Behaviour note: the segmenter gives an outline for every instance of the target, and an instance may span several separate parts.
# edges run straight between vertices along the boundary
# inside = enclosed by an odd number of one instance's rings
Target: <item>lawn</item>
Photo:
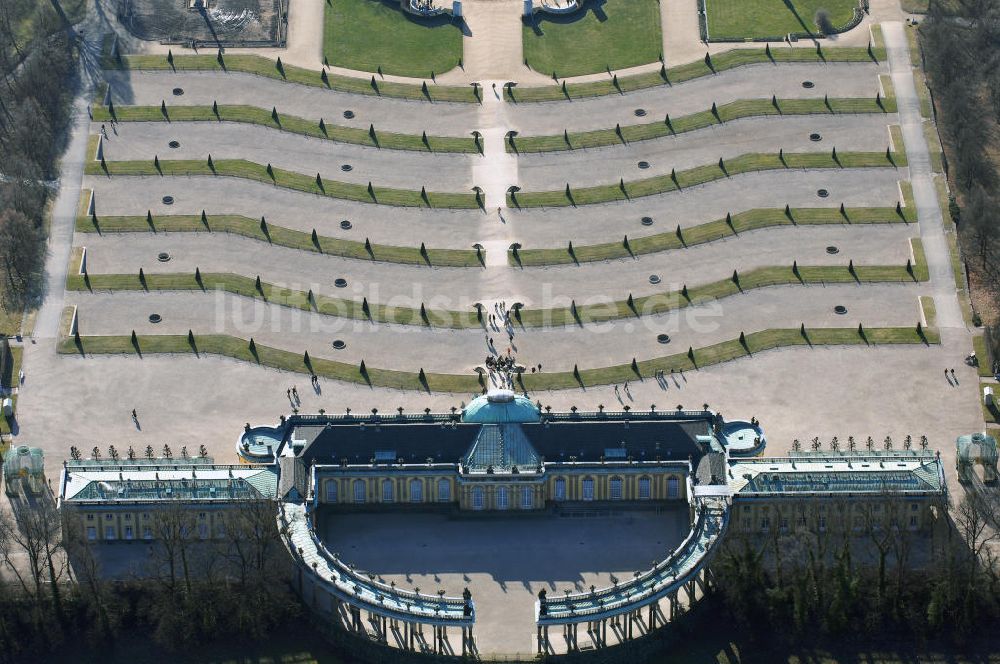
[[[840,28],[850,21],[858,4],[856,0],[706,0],[709,39],[736,39],[770,37],[781,37],[788,33],[819,32],[814,20],[817,11],[823,9],[827,11],[833,26]]]
[[[620,69],[656,61],[660,57],[662,46],[659,6],[656,0],[589,0],[583,5],[583,9],[567,16],[557,16],[539,13],[523,25],[523,51],[526,62],[533,70],[562,77],[590,74],[611,69]]]
[[[330,65],[356,70],[374,72],[380,70],[385,74],[426,78],[451,70],[458,65],[462,57],[462,31],[447,15],[433,18],[419,18],[408,14],[401,9],[398,2],[375,0],[328,0],[325,13],[324,40],[323,52]]]

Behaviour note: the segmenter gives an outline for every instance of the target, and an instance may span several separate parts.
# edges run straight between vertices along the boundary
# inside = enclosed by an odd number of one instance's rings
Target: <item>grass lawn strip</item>
[[[819,35],[820,31],[815,22],[815,15],[819,9],[827,10],[831,25],[839,28],[848,24],[852,19],[858,3],[853,0],[705,0],[707,18],[708,36],[712,39],[736,39],[778,37],[790,33],[810,33]]]
[[[663,48],[659,0],[610,0],[595,8],[588,6],[571,15],[548,15],[540,11],[522,23],[523,60],[526,65],[538,72],[563,78],[637,66],[657,61]]]
[[[675,191],[744,173],[772,170],[845,168],[893,168],[906,167],[906,153],[897,152],[838,152],[835,160],[832,152],[782,153],[747,153],[718,163],[699,166],[683,171],[676,172],[676,180],[669,174],[633,181],[575,189],[568,183],[565,190],[507,193],[508,203],[516,208],[575,206],[625,200]]]
[[[974,351],[978,360],[978,365],[977,370],[979,376],[989,378],[993,376],[991,369],[992,365],[992,360],[987,348],[985,338],[983,334],[975,334],[972,338]],[[1000,396],[1000,390],[997,395]]]
[[[80,336],[78,340],[71,337],[59,340],[58,351],[67,354],[202,354],[219,355],[268,367],[379,387],[432,392],[482,392],[485,388],[481,376],[429,373],[421,380],[420,372],[406,372],[365,366],[363,373],[360,366],[255,344],[252,352],[248,340],[226,335],[194,335],[194,346],[186,335],[138,335],[134,345],[130,336]],[[731,340],[673,355],[643,360],[630,364],[552,373],[521,374],[517,382],[524,391],[567,389],[623,382],[629,380],[652,378],[658,370],[691,370],[753,355],[768,350],[793,346],[935,344],[941,341],[936,330],[926,329],[918,332],[916,326],[903,328],[807,328],[805,336],[800,329],[769,329],[745,334],[742,339]]]
[[[323,123],[322,129],[319,121],[308,120],[300,117],[272,112],[258,107],[243,105],[217,105],[217,114],[212,106],[168,106],[165,116],[162,107],[150,106],[114,106],[114,117],[105,106],[93,105],[92,110],[94,122],[110,122],[113,118],[119,122],[232,122],[257,125],[312,137],[326,139],[337,142],[391,149],[429,152],[478,154],[479,150],[474,138],[429,136],[425,142],[422,136],[376,131],[374,140],[368,130]]]
[[[398,2],[394,3],[377,0],[326,0],[324,16],[323,55],[329,64],[354,70],[415,77],[428,77],[448,71],[459,65],[463,54],[462,28],[448,15],[429,17],[414,16],[404,11]]]
[[[837,283],[909,283],[928,280],[927,270],[921,250],[918,262],[905,266],[779,266],[757,268],[737,275],[737,279],[725,279],[676,291],[599,304],[548,309],[521,308],[515,312],[515,321],[524,327],[546,327],[593,323],[659,314],[769,286],[811,285]],[[220,290],[274,304],[341,318],[449,329],[477,329],[484,327],[475,311],[448,311],[394,307],[309,293],[277,286],[262,280],[258,289],[256,278],[229,273],[199,272],[200,276],[188,273],[100,274],[79,274],[79,258],[70,267],[66,285],[68,291],[197,291],[208,293]]]
[[[225,176],[246,179],[313,194],[353,201],[403,207],[433,207],[440,208],[473,209],[481,207],[475,194],[426,192],[426,199],[421,192],[348,183],[323,178],[321,183],[314,177],[241,159],[219,159],[211,162],[196,160],[165,160],[159,160],[159,169],[153,161],[121,161],[89,162],[86,166],[86,173],[91,175],[126,176]]]
[[[417,248],[368,243],[316,235],[314,242],[312,234],[267,223],[265,232],[260,221],[239,215],[205,215],[204,220],[198,215],[132,216],[97,217],[77,216],[76,231],[81,232],[116,233],[129,232],[226,232],[284,247],[339,257],[370,261],[445,267],[482,267],[483,263],[474,250],[428,248],[423,253]],[[480,253],[485,258],[485,250]]]
[[[473,86],[441,86],[424,81],[422,85],[384,81],[374,75],[369,79],[307,69],[284,64],[279,68],[277,61],[254,54],[198,55],[172,55],[172,64],[165,55],[123,55],[115,62],[105,62],[106,67],[129,70],[164,71],[205,71],[246,73],[284,81],[350,93],[433,102],[481,103]]]
[[[678,249],[736,236],[743,232],[779,226],[911,223],[916,222],[916,211],[914,207],[887,208],[845,208],[843,213],[837,208],[789,208],[788,212],[777,208],[755,209],[733,214],[727,219],[720,219],[674,231],[639,237],[632,237],[621,241],[592,245],[574,245],[571,252],[569,247],[546,249],[519,249],[515,257],[513,250],[508,252],[508,264],[523,267],[589,262],[623,258]]]
[[[504,87],[507,100],[519,103],[552,101],[618,94],[679,83],[747,65],[791,63],[817,63],[843,62],[872,63],[883,62],[887,59],[884,45],[879,45],[879,38],[874,40],[874,45],[870,50],[865,47],[829,47],[820,49],[783,47],[765,48],[737,48],[713,55],[708,62],[701,60],[668,68],[661,67],[660,71],[619,77],[615,76],[605,80],[577,83],[567,82],[563,85],[551,85],[532,87]]]
[[[559,151],[600,147],[661,138],[702,129],[743,118],[765,116],[829,114],[857,114],[896,113],[896,99],[887,97],[877,101],[873,98],[812,99],[746,99],[734,101],[717,107],[715,112],[707,110],[676,118],[670,118],[670,125],[663,121],[634,125],[628,125],[618,128],[540,136],[519,136],[506,142],[507,152],[528,153]]]

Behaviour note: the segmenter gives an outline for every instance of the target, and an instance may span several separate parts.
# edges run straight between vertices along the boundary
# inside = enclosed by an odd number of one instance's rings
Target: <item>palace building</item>
[[[275,426],[246,427],[235,443],[240,465],[218,465],[207,459],[77,460],[65,463],[59,489],[65,524],[70,518],[88,540],[101,543],[156,539],[164,511],[189,513],[185,533],[204,539],[225,539],[227,512],[249,502],[273,502],[276,524],[296,565],[296,587],[311,609],[347,630],[381,642],[405,648],[450,652],[449,630],[460,630],[463,655],[473,647],[476,610],[469,590],[460,597],[429,595],[388,585],[345,564],[318,536],[319,512],[430,510],[460,515],[552,512],[618,504],[628,507],[683,505],[690,515],[691,531],[682,543],[652,567],[612,586],[551,598],[541,592],[534,607],[539,652],[549,651],[551,629],[559,629],[572,650],[581,625],[597,648],[609,645],[609,626],[618,643],[675,618],[683,595],[690,604],[711,580],[709,564],[729,530],[747,535],[896,528],[926,531],[948,503],[940,456],[925,451],[801,453],[781,458],[759,457],[768,442],[757,420],[726,422],[720,414],[705,410],[552,412],[511,391],[497,390],[473,399],[466,408],[448,413],[387,414],[291,415]]]

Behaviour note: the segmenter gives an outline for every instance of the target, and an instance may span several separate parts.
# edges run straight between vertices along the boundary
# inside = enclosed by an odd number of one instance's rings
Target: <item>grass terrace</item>
[[[447,15],[425,18],[412,15],[402,10],[398,1],[384,0],[327,0],[325,8],[323,54],[330,65],[354,70],[422,78],[428,78],[448,71],[459,65],[463,51],[461,27]]]
[[[555,15],[539,12],[529,19],[525,19],[522,31],[524,60],[533,70],[560,77],[575,76],[631,67],[657,61],[662,52],[662,41],[659,3],[655,0],[586,0],[579,11],[566,15]]]
[[[102,63],[107,68],[116,68],[130,70],[240,72],[305,85],[349,93],[434,102],[480,103],[479,91],[471,86],[440,86],[428,83],[415,84],[386,81],[374,75],[369,79],[342,75],[282,64],[278,61],[251,54],[199,55],[125,55],[116,60]]]
[[[847,24],[853,17],[853,11],[858,5],[857,0],[705,0],[709,39],[735,39],[781,37],[789,33],[803,33],[822,34],[815,20],[818,10],[827,11],[832,26],[839,29]]]
[[[576,245],[572,247],[533,249],[520,248],[515,256],[512,251],[508,252],[508,263],[525,267],[599,261],[632,257],[640,255],[679,249],[736,236],[744,232],[779,226],[911,223],[916,223],[916,211],[912,208],[846,208],[842,211],[837,208],[789,208],[787,212],[777,208],[753,209],[730,215],[724,218],[689,227],[652,235],[628,238],[620,241],[591,245]]]
[[[123,354],[141,356],[147,354],[171,354],[218,355],[273,368],[377,387],[432,392],[470,393],[484,391],[485,383],[481,376],[399,371],[351,364],[269,347],[242,338],[225,335],[193,335],[176,335],[98,336],[65,337],[58,344],[59,353],[80,355]],[[653,378],[658,371],[689,370],[751,356],[757,353],[784,347],[802,346],[936,344],[941,341],[937,330],[913,327],[851,328],[769,329],[743,334],[738,338],[682,353],[613,366],[552,373],[518,374],[518,388],[525,390],[575,389],[580,387],[618,383],[639,378]]]
[[[242,105],[190,106],[173,106],[168,108],[152,106],[115,106],[113,115],[108,108],[96,104],[92,108],[94,122],[105,122],[114,119],[119,122],[231,122],[257,125],[312,137],[326,139],[338,142],[389,149],[432,152],[479,154],[481,148],[473,137],[421,136],[369,130],[328,124],[323,119],[311,120],[279,113],[276,108],[271,111],[258,107]]]
[[[669,174],[645,179],[576,189],[569,182],[564,190],[537,192],[519,192],[507,194],[509,204],[518,208],[575,206],[626,200],[678,190],[730,177],[737,174],[769,170],[845,168],[897,168],[907,166],[905,154],[891,151],[887,148],[886,152],[790,153],[749,153],[724,161],[720,158],[719,162]]]
[[[616,145],[665,137],[698,130],[743,118],[765,116],[896,113],[895,98],[775,99],[771,100],[761,99],[738,100],[697,113],[643,124],[621,126],[615,128],[541,136],[519,136],[506,143],[507,152],[530,153],[581,149]]]
[[[467,209],[481,208],[481,202],[478,194],[423,192],[348,183],[322,178],[319,174],[314,177],[240,159],[227,159],[211,160],[210,156],[205,162],[194,160],[118,161],[89,162],[86,167],[86,174],[114,176],[226,176],[273,184],[280,187],[333,198],[400,207],[428,207]]]
[[[886,55],[880,32],[873,29],[874,38],[871,47],[825,47],[821,44],[817,49],[806,48],[774,47],[737,48],[712,56],[707,60],[701,60],[668,68],[662,66],[659,71],[620,77],[616,75],[607,79],[582,83],[565,83],[534,87],[514,88],[505,87],[505,94],[508,100],[519,103],[552,101],[599,96],[615,95],[687,81],[743,66],[759,64],[804,63],[820,64],[829,62],[852,63],[876,63],[885,61]]]

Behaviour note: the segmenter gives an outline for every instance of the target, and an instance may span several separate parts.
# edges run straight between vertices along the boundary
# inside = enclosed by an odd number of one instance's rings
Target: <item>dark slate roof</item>
[[[499,448],[499,440],[494,440],[495,426],[475,423],[409,421],[390,423],[369,421],[364,422],[296,425],[286,440],[286,444],[302,441],[304,446],[298,456],[307,466],[314,462],[322,464],[338,463],[345,457],[350,464],[369,463],[372,458],[388,462],[401,458],[407,463],[425,463],[429,456],[436,463],[460,463],[471,453],[480,462]],[[600,462],[602,457],[617,458],[607,453],[609,449],[618,450],[622,461],[630,455],[635,460],[687,461],[690,456],[696,463],[708,450],[696,438],[710,434],[709,422],[704,419],[693,418],[689,420],[660,420],[584,419],[502,425],[511,429],[510,441],[518,457],[542,456],[549,462],[568,461],[571,455],[579,462]],[[482,458],[475,455],[478,449],[477,440],[482,444]]]
[[[706,420],[654,421],[588,421],[560,421],[549,423],[532,423],[520,425],[537,452],[549,462],[568,461],[570,456],[576,456],[579,462],[599,462],[609,448],[624,449],[624,457],[632,456],[636,460],[653,460],[658,456],[663,460],[687,460],[689,456],[699,458],[704,452],[696,437],[711,433]]]
[[[402,457],[405,463],[425,463],[428,457],[433,458],[435,463],[458,463],[471,446],[480,430],[480,424],[444,423],[433,423],[377,424],[369,422],[364,424],[332,424],[324,426],[297,427],[291,438],[307,440],[300,457],[308,465],[314,461],[321,464],[338,463],[343,458],[347,458],[349,464],[368,463],[371,459],[389,452],[393,452],[394,460]]]
[[[725,484],[727,480],[727,470],[724,453],[719,452],[710,452],[700,459],[695,472],[695,481],[700,485],[721,484]]]

